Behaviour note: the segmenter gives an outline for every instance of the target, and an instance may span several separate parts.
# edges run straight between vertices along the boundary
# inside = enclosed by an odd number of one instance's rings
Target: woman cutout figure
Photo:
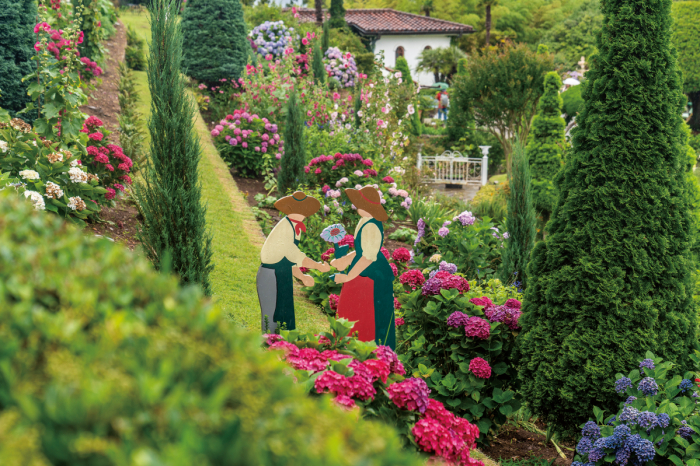
[[[381,204],[381,199],[376,189],[372,187],[365,187],[360,190],[346,188],[345,193],[357,209],[357,213],[362,217],[355,230],[355,251],[339,259],[336,259],[330,263],[339,270],[343,270],[350,266],[348,274],[335,274],[335,283],[344,283],[340,296],[338,311],[338,317],[356,321],[352,332],[358,332],[359,339],[363,341],[375,340],[379,344],[385,345],[395,349],[396,340],[395,335],[393,284],[394,274],[386,258],[381,252],[384,238],[382,222],[387,220],[388,216]]]

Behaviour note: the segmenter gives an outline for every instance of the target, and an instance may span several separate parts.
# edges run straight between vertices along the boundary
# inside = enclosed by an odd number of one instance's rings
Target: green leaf
[[[500,362],[492,366],[492,371],[498,375],[504,374],[508,369],[508,365],[504,362]]]
[[[595,417],[598,424],[602,424],[603,422],[604,411],[599,408],[596,406],[593,407],[593,412]]]
[[[452,389],[454,386],[456,382],[456,378],[455,377],[452,373],[448,373],[447,376],[445,376],[441,382],[444,386],[450,389]]]
[[[480,393],[477,391],[475,391],[471,393],[471,397],[477,402],[479,402],[480,397]]]
[[[678,456],[674,455],[670,455],[669,458],[676,466],[684,466],[683,462],[681,460]]]
[[[502,405],[499,409],[499,410],[503,415],[508,416],[514,411],[510,405]]]
[[[454,398],[449,398],[446,403],[450,406],[452,407],[456,407],[460,405],[462,400]]]
[[[488,432],[492,424],[491,420],[487,418],[483,418],[476,422],[480,432],[485,435],[489,433]]]

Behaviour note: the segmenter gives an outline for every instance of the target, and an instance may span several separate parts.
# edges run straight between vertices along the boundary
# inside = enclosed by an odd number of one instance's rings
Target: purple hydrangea
[[[655,396],[658,392],[658,386],[656,382],[653,378],[649,377],[645,377],[645,378],[641,380],[637,388],[641,392],[648,396],[648,395]]]
[[[457,328],[462,327],[468,322],[469,316],[459,311],[455,311],[447,319],[447,325],[451,327]]]
[[[588,454],[592,449],[593,451],[593,441],[588,437],[585,436],[581,438],[581,439],[578,443],[576,449],[577,452],[582,455]]]
[[[619,416],[619,420],[627,423],[633,425],[636,423],[639,415],[639,411],[635,408],[630,406],[626,406],[622,411]]]
[[[449,263],[445,261],[441,261],[439,265],[439,271],[445,271],[451,274],[455,274],[456,273],[458,268],[455,264]]]
[[[445,237],[448,235],[450,230],[446,227],[441,227],[438,231],[438,235],[444,238]]]
[[[253,29],[250,34],[252,40],[257,52],[263,56],[271,55],[275,58],[282,56],[285,50],[291,46],[291,40],[298,40],[298,35],[294,34],[294,28],[287,28],[282,21],[278,21],[274,22],[266,21]]]
[[[637,418],[637,422],[639,426],[645,429],[651,429],[654,425],[656,423],[657,417],[655,413],[647,411],[644,411],[639,414]]]
[[[635,453],[640,463],[645,463],[651,461],[655,456],[655,449],[651,441],[641,438],[638,433],[629,437],[627,444],[630,450]]]
[[[354,58],[350,52],[343,53],[336,47],[330,47],[325,54],[324,62],[326,71],[329,77],[338,80],[343,87],[353,87],[357,80],[357,67]]]
[[[591,450],[590,450],[588,458],[589,462],[593,462],[594,463],[601,460],[602,459],[606,456],[605,450],[602,448],[595,448]]]
[[[656,368],[652,359],[647,358],[641,361],[639,367],[642,375],[644,375],[644,368],[649,368],[647,369],[653,370]]]
[[[413,411],[417,411],[422,414],[426,411],[429,400],[429,394],[431,391],[424,380],[420,378],[410,378],[400,382],[395,383],[389,386],[388,391],[389,397],[398,407]]]
[[[690,439],[691,437],[695,432],[692,428],[688,425],[686,420],[682,420],[681,423],[682,424],[680,428],[676,431],[676,434],[681,436],[681,437],[686,439]]]
[[[656,416],[655,424],[651,428],[658,427],[665,428],[669,426],[670,420],[670,416],[666,413],[661,413]]]
[[[687,390],[693,388],[693,383],[691,380],[687,379],[683,379],[679,385],[679,389],[681,389],[681,393],[685,393]]]
[[[584,437],[588,437],[595,441],[599,438],[601,434],[599,426],[593,421],[587,421],[582,430],[582,434]]]
[[[622,393],[626,391],[627,389],[632,387],[631,379],[627,377],[622,377],[615,382],[615,389],[617,393]]]
[[[421,239],[425,234],[425,229],[426,225],[424,219],[420,218],[417,223],[418,233],[414,242],[414,246],[415,246],[419,243]]]
[[[423,284],[422,293],[425,296],[435,295],[439,294],[442,287],[442,283],[440,279],[434,278],[430,278]]]
[[[464,211],[457,216],[453,218],[453,221],[458,221],[464,226],[473,225],[476,219],[472,214],[472,213],[468,211]]]
[[[634,396],[629,396],[625,402],[625,405],[631,404],[632,403],[638,399]]]
[[[631,434],[631,429],[626,424],[622,424],[615,427],[612,436],[606,438],[600,439],[606,441],[604,445],[608,448],[620,448]]]
[[[516,330],[520,328],[518,321],[522,313],[519,309],[508,307],[504,305],[500,306],[495,306],[485,310],[485,315],[490,322],[501,322],[507,325],[512,330]]]

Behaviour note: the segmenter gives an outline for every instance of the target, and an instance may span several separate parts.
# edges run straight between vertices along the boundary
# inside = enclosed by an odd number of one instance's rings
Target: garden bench
[[[488,152],[491,146],[479,146],[484,157],[478,158],[473,158],[464,156],[458,151],[453,151],[447,150],[440,155],[432,156],[423,156],[419,151],[417,162],[417,168],[422,171],[426,181],[437,184],[458,185],[486,185],[488,181]]]

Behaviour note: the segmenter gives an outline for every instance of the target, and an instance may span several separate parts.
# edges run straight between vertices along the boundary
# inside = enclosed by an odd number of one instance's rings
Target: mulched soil
[[[103,67],[102,83],[90,94],[88,103],[80,109],[85,113],[99,117],[107,129],[113,133],[108,137],[111,143],[119,144],[118,121],[120,110],[118,99],[118,86],[119,80],[118,63],[124,60],[126,44],[126,27],[120,22],[115,25],[116,29],[115,35],[104,43],[107,49],[107,60]],[[134,203],[130,200],[128,195],[123,195],[116,200],[116,207],[103,207],[100,214],[101,222],[88,224],[85,230],[97,235],[107,237],[124,244],[133,251],[139,243],[136,237],[137,228],[141,223],[141,217]]]
[[[573,448],[573,445],[565,443],[564,444],[558,443],[563,453],[567,456],[566,460],[561,457],[553,446],[551,442],[544,444],[545,436],[512,426],[505,426],[489,447],[481,448],[481,451],[489,457],[496,461],[503,459],[511,459],[515,460],[537,458],[548,460],[548,461],[555,460],[554,464],[557,466],[565,466],[570,465],[573,460],[574,452],[563,447]]]

